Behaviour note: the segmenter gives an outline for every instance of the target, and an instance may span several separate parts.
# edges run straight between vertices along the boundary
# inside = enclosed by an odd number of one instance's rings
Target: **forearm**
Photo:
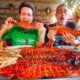
[[[2,38],[3,34],[8,30],[6,28],[2,28],[0,31],[0,40],[2,40]]]
[[[38,40],[40,41],[36,42],[36,47],[43,47],[44,46],[44,42],[41,41],[43,40]]]
[[[39,31],[38,30],[39,38],[39,42],[45,43],[44,42],[45,35],[46,29],[44,27],[43,30]]]
[[[36,46],[43,46],[44,44],[45,32],[46,31],[41,32],[43,33],[39,32],[39,40],[36,44],[38,45]]]
[[[45,43],[44,42],[44,40],[45,34],[41,35],[39,35],[39,42]]]
[[[49,40],[46,44],[46,47],[53,47],[54,40],[53,42],[53,40]]]

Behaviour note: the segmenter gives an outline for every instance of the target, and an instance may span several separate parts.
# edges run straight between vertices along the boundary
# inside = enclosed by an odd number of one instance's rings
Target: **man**
[[[46,32],[46,38],[45,38],[46,44],[49,44],[49,41],[55,42],[52,45],[54,45],[54,46],[59,46],[59,45],[74,45],[78,43],[78,41],[75,39],[75,37],[70,33],[65,31],[64,33],[62,33],[62,36],[60,36],[58,35],[57,37],[56,34],[57,34],[57,31],[51,30],[48,31],[48,28]],[[75,23],[71,22],[68,21],[68,8],[66,4],[61,4],[57,7],[55,15],[56,16],[57,22],[53,24],[51,24],[49,25],[50,27],[60,27],[60,26],[62,27],[65,26],[66,27],[66,26],[72,29],[76,29]],[[49,41],[48,40],[49,40]]]
[[[27,29],[27,26],[20,26],[16,24],[15,25],[13,24],[18,22],[10,17],[8,18],[7,19],[4,26],[0,31],[0,40],[6,40],[10,39],[12,41],[12,45],[15,45],[13,46],[18,45],[22,45],[37,46],[42,46],[42,45],[44,42],[45,29],[41,23],[37,22],[35,22],[36,26],[35,25],[35,29]],[[34,12],[35,10],[33,4],[29,2],[22,2],[20,6],[19,7],[19,17],[21,22],[25,21],[31,23],[33,23],[34,17]]]

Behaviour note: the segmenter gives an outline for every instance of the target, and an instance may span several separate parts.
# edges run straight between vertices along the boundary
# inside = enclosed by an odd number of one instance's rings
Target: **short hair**
[[[66,3],[61,3],[63,4],[58,5],[56,9],[56,13],[58,9],[62,6],[63,6],[67,7],[68,10],[68,6]]]
[[[21,3],[19,7],[19,13],[21,13],[21,9],[24,7],[27,7],[32,9],[33,13],[34,16],[35,9],[34,5],[30,2],[27,2],[25,1]]]

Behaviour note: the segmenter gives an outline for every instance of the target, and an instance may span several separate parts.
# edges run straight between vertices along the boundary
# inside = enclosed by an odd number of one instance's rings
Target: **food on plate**
[[[0,52],[0,68],[8,66],[12,64],[15,64],[16,63],[18,58],[21,57],[20,53],[19,55],[20,51],[19,49],[14,49],[16,50],[12,49],[13,50],[9,49],[11,50],[4,50]]]
[[[10,53],[11,55],[12,53],[11,58],[14,58],[18,57],[17,60],[12,61],[12,62],[16,63],[12,65],[10,61],[10,65],[8,62],[8,66],[1,67],[0,70],[0,76],[9,76],[7,77],[14,76],[11,78],[15,78],[19,79],[17,78],[22,79],[20,78],[27,79],[25,78],[29,79],[33,78],[38,79],[47,77],[45,78],[60,78],[65,77],[80,76],[80,54],[76,51],[75,51],[68,49],[63,48],[51,47],[52,48],[46,47],[41,48],[35,47],[20,47],[22,48],[13,49],[9,50],[11,49],[6,50],[8,55],[6,55],[6,57],[9,57],[10,59]],[[5,55],[3,55],[4,57],[5,57]],[[18,52],[19,54],[16,53]],[[14,62],[15,61],[17,62]]]

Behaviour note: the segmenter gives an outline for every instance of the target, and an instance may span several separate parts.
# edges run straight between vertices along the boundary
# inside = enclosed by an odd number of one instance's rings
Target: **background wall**
[[[36,10],[36,14],[35,15],[37,20],[47,23],[47,22],[51,23],[54,22],[55,19],[54,16],[56,6],[62,1],[60,0],[26,0],[24,1],[32,2],[35,6]],[[18,19],[18,15],[17,17],[18,13],[18,8],[20,4],[22,1],[23,0],[0,0],[0,24],[1,26],[4,22],[6,18],[11,16],[15,19]],[[51,10],[51,13],[47,14],[45,11],[45,10],[48,6]],[[13,4],[13,8],[10,9],[9,6],[10,5]]]

